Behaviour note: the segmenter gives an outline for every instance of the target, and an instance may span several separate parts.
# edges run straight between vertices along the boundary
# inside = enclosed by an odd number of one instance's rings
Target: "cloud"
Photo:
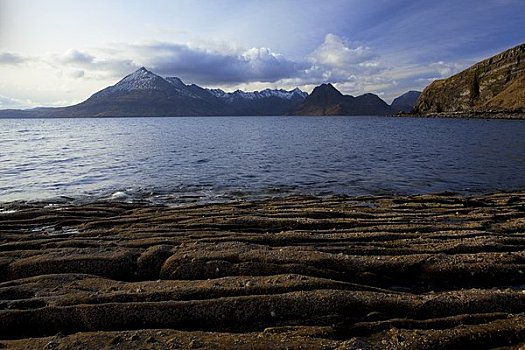
[[[71,78],[75,79],[79,79],[84,77],[85,76],[85,72],[83,70],[77,69],[73,69],[75,70],[70,70],[66,72],[66,75]]]
[[[369,47],[361,45],[355,45],[341,37],[333,34],[327,34],[324,41],[310,56],[314,61],[316,63],[324,66],[331,67],[345,68],[345,67],[369,63],[377,57]]]
[[[463,69],[466,68],[464,65],[457,62],[450,62],[438,61],[440,62],[435,62],[430,64],[428,67],[440,77],[447,77],[458,72]]]
[[[110,77],[120,77],[139,67],[139,65],[135,64],[132,59],[121,57],[118,54],[113,57],[105,57],[98,54],[74,49],[71,49],[61,54],[49,54],[43,58],[43,61],[55,68],[58,75],[76,79],[82,78],[99,79],[107,79]]]
[[[159,74],[167,76],[178,76],[188,81],[203,84],[230,84],[250,82],[275,82],[282,79],[300,76],[306,67],[306,63],[293,61],[267,48],[251,48],[242,52],[223,52],[196,47],[185,44],[155,43],[130,46],[131,55],[136,57],[135,61],[140,62]]]
[[[143,66],[162,76],[177,76],[187,83],[194,83],[207,87],[219,87],[229,90],[237,89],[290,88],[299,87],[309,91],[321,83],[330,82],[343,92],[354,96],[369,92],[375,93],[389,100],[411,89],[422,89],[433,80],[450,76],[469,65],[450,61],[411,63],[398,56],[381,56],[374,47],[333,34],[327,34],[322,42],[307,56],[300,60],[292,59],[265,47],[256,47],[245,49],[209,45],[205,47],[188,44],[161,42],[146,42],[130,44],[122,43],[107,47],[84,49],[73,49],[60,53],[51,53],[39,57],[35,56],[27,57],[14,53],[0,53],[0,63],[13,65],[25,62],[51,72],[70,90],[74,90],[80,83],[84,84],[86,93],[94,92],[92,87],[100,88],[107,84],[111,84],[122,77]],[[17,105],[16,101],[3,99],[3,105]]]
[[[35,105],[32,101],[28,99],[24,100],[13,98],[6,96],[0,95],[0,109],[14,109],[25,108]]]
[[[192,46],[188,44],[158,43],[144,43],[140,44],[121,44],[109,49],[99,48],[88,51],[72,49],[60,54],[52,53],[32,60],[46,63],[54,68],[59,76],[77,78],[107,79],[111,77],[121,77],[142,66],[146,66],[154,72],[163,76],[178,76],[184,80],[192,83],[216,85],[223,84],[229,85],[250,82],[276,82],[283,79],[297,77],[303,74],[308,66],[308,62],[296,62],[267,48],[252,48],[238,52],[213,50]]]
[[[385,68],[379,57],[370,47],[358,43],[354,43],[342,37],[332,34],[327,34],[322,44],[311,53],[308,58],[312,65],[307,71],[307,75],[312,75],[325,81],[340,83],[352,81],[365,75],[374,75],[382,72]]]
[[[1,64],[12,65],[17,65],[25,62],[26,60],[25,58],[17,54],[8,52],[3,52],[1,53],[0,54],[0,66]]]
[[[195,83],[206,86],[234,86],[252,84],[277,84],[284,83],[289,86],[293,81],[297,86],[316,85],[323,82],[340,83],[356,87],[355,93],[367,91],[364,85],[370,80],[370,76],[376,76],[385,69],[377,54],[368,46],[350,41],[334,34],[327,34],[321,44],[309,55],[301,60],[294,60],[264,47],[255,47],[243,50],[217,46],[213,49],[186,44],[161,42],[152,42],[129,44],[118,44],[108,48],[94,48],[87,50],[71,49],[61,54],[53,53],[31,59],[54,67],[57,76],[75,79],[98,79],[107,80],[111,78],[122,77],[141,66],[145,66],[161,76],[177,76],[189,83]],[[12,57],[23,57],[12,53]]]
[[[95,61],[95,57],[92,55],[88,53],[73,49],[72,49],[70,50],[69,50],[60,57],[61,62],[65,63],[66,64],[79,64],[83,65],[87,64],[91,64]]]

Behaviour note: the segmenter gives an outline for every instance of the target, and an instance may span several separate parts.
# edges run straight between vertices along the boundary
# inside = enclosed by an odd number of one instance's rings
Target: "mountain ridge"
[[[420,115],[443,114],[447,113],[464,114],[525,113],[525,44],[521,44],[481,61],[462,71],[446,79],[436,80],[426,87],[419,98],[413,112]]]
[[[72,106],[53,108],[37,108],[26,110],[6,110],[0,111],[0,116],[11,117],[41,117],[45,118],[86,117],[129,117],[182,116],[277,115],[289,110],[296,104],[302,101],[307,94],[299,89],[288,91],[280,89],[276,90],[266,89],[262,91],[246,92],[239,90],[233,93],[228,93],[220,90],[225,97],[234,96],[235,103],[229,103],[226,98],[219,98],[209,89],[203,88],[195,84],[187,85],[179,77],[168,77],[164,78],[142,67],[127,75],[115,84],[107,87],[93,94],[85,100]]]
[[[94,93],[84,101],[71,106],[55,108],[36,108],[28,110],[0,110],[0,117],[66,118],[71,117],[142,117],[165,116],[251,116],[290,115],[308,98],[318,104],[334,103],[339,106],[324,108],[305,115],[358,115],[389,114],[388,105],[376,95],[370,94],[355,97],[342,94],[330,84],[323,84],[315,88],[310,96],[298,88],[289,91],[282,89],[266,89],[259,91],[247,92],[240,90],[226,92],[220,89],[203,88],[195,84],[186,85],[179,77],[162,77],[142,67],[114,84]],[[322,90],[328,90],[323,95]],[[383,108],[377,109],[377,104]],[[339,98],[345,101],[340,103]]]

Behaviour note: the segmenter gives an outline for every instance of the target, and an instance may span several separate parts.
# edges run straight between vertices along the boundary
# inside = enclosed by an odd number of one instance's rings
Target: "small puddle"
[[[49,226],[44,226],[36,227],[31,230],[31,232],[36,233],[44,233],[51,236],[66,235],[72,235],[80,233],[80,232],[77,228],[71,227],[67,227],[57,228],[56,226],[48,225]]]
[[[356,205],[360,207],[370,208],[373,209],[378,208],[378,205],[374,203],[370,202],[363,201],[361,202],[357,202]]]
[[[5,214],[10,214],[15,213],[18,211],[16,210],[8,209],[0,208],[0,215]]]

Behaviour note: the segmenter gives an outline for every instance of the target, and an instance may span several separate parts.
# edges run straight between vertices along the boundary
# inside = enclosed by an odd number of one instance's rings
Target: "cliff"
[[[414,112],[418,114],[455,113],[483,113],[506,112],[512,113],[525,111],[525,43],[480,62],[465,70],[447,79],[434,81],[423,91],[414,108]]]

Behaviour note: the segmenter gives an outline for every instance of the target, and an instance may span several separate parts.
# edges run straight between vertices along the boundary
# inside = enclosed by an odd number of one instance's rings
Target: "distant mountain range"
[[[121,81],[94,94],[86,100],[76,105],[58,108],[37,108],[26,110],[0,110],[0,117],[80,117],[189,116],[241,116],[300,115],[392,115],[400,113],[410,113],[414,115],[440,115],[458,117],[468,117],[479,114],[489,117],[501,117],[525,118],[525,43],[480,62],[465,70],[447,79],[433,81],[422,93],[415,91],[410,91],[397,98],[389,105],[376,95],[368,93],[357,97],[342,94],[331,84],[323,84],[315,88],[310,95],[297,88],[290,91],[273,89],[251,92],[240,91],[228,92],[218,89],[207,89],[194,84],[188,85],[176,77],[163,78],[143,68],[125,77]]]
[[[447,79],[434,81],[423,91],[416,104],[413,112],[420,115],[437,114],[457,115],[466,114],[485,114],[489,116],[496,113],[512,114],[525,113],[525,44],[522,44],[482,61],[459,73]]]
[[[297,88],[290,91],[273,89],[251,92],[240,91],[228,92],[218,89],[207,89],[194,84],[188,85],[176,77],[163,78],[149,71],[144,67],[125,77],[116,84],[94,94],[86,100],[76,105],[57,108],[36,108],[28,110],[0,110],[0,117],[42,117],[46,118],[61,117],[87,117],[186,116],[247,116],[258,115],[263,116],[280,115],[392,115],[395,111],[375,94],[369,94],[355,97],[342,94],[330,84],[323,84],[315,88],[310,96]]]

